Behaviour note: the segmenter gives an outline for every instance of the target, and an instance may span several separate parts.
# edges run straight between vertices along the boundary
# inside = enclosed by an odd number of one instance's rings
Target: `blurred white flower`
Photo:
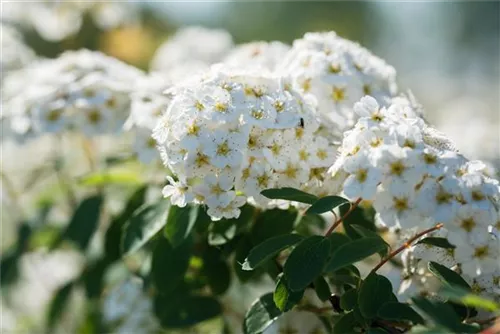
[[[180,65],[193,63],[197,64],[201,63],[207,66],[221,61],[223,58],[233,46],[232,36],[227,32],[220,29],[211,29],[194,26],[190,26],[179,30],[162,45],[159,47],[154,56],[150,66],[152,70],[164,72],[168,72]]]
[[[66,284],[80,276],[84,265],[84,256],[76,251],[64,250],[56,250],[49,252],[43,250],[23,255],[19,261],[19,277],[12,285],[2,293],[2,303],[9,308],[18,319],[23,319],[15,326],[25,326],[29,328],[14,328],[15,331],[22,330],[29,332],[43,332],[46,325],[46,313],[55,293]],[[77,294],[72,297],[67,307],[69,319],[65,331],[74,331],[82,317],[81,309],[75,309],[82,300],[82,296]]]
[[[128,115],[131,101],[129,95],[135,82],[143,75],[141,71],[100,53],[86,50],[68,51],[55,60],[41,60],[19,71],[13,72],[7,76],[2,88],[2,103],[7,121],[10,122],[13,135],[19,139],[26,139],[46,133],[55,133],[67,130],[79,129],[89,136],[115,133],[120,131]]]
[[[271,72],[275,70],[283,59],[285,55],[289,50],[291,46],[278,41],[267,42],[261,41],[252,42],[238,45],[230,51],[223,61],[229,67],[241,69],[259,69],[271,71]]]
[[[102,303],[102,309],[103,321],[108,327],[112,329],[113,333],[121,333],[125,334],[132,333],[156,333],[159,328],[159,324],[153,312],[153,301],[143,290],[142,283],[139,278],[127,278],[127,279],[115,285],[106,294]]]

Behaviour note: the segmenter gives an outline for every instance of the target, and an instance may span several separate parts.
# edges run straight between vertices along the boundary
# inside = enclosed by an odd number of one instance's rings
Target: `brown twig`
[[[371,270],[371,273],[374,273],[387,262],[405,249],[411,246],[412,243],[421,237],[431,232],[441,229],[443,226],[442,222],[433,227],[425,230],[417,234],[404,243],[402,246],[397,249],[393,251],[385,258],[375,267]]]
[[[347,212],[339,219],[335,221],[325,234],[325,236],[329,236],[342,222],[347,216],[351,214],[353,210],[357,207],[362,200],[362,198],[358,198],[354,203],[351,203],[351,206]]]

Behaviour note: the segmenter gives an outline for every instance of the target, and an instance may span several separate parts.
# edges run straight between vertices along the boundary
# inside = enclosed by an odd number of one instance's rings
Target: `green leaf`
[[[231,280],[231,272],[228,264],[223,256],[221,251],[214,247],[209,247],[203,251],[203,262],[202,273],[206,278],[209,286],[211,290],[214,295],[218,295],[222,294],[228,290]]]
[[[169,209],[169,201],[162,199],[158,202],[150,205],[145,205],[136,210],[134,213],[125,224],[123,234],[121,245],[122,245],[122,252],[125,256],[136,251],[149,241],[153,236],[165,226]]]
[[[174,249],[166,238],[160,237],[157,241],[154,248],[152,258],[151,271],[152,281],[160,292],[165,294],[173,291],[182,280],[188,268],[191,255],[192,245],[192,241],[189,239]]]
[[[357,326],[357,322],[353,312],[350,312],[345,314],[341,317],[334,323],[333,332],[335,334],[349,334],[354,333],[356,332],[355,327]]]
[[[308,214],[320,214],[331,211],[341,205],[350,202],[346,199],[338,196],[326,196],[319,199],[310,206],[306,212]]]
[[[286,312],[292,309],[295,305],[299,303],[302,298],[304,294],[304,290],[296,291],[291,291],[288,286],[288,283],[285,276],[281,274],[278,279],[275,290],[273,295],[273,299],[276,306],[281,312]]]
[[[377,317],[385,320],[402,322],[403,321],[409,321],[415,324],[423,324],[424,320],[412,307],[405,303],[393,302],[387,302],[382,305],[377,312]]]
[[[351,225],[352,228],[363,238],[379,238],[381,242],[385,243],[386,246],[382,251],[378,252],[381,257],[383,257],[387,256],[389,248],[390,247],[380,235],[374,231],[371,230],[366,228],[361,225]]]
[[[334,285],[342,285],[347,284],[356,287],[358,286],[361,279],[360,274],[356,267],[352,265],[350,265],[339,269],[329,275],[331,280]]]
[[[300,241],[304,239],[304,237],[296,234],[283,234],[269,239],[258,245],[251,250],[242,266],[242,270],[252,270],[261,265],[276,255],[283,250],[294,245]]]
[[[134,212],[136,210],[144,203],[146,194],[148,187],[146,186],[141,186],[131,194],[127,201],[122,212],[117,216],[113,218],[108,229],[107,229],[104,242],[105,256],[112,261],[118,260],[121,256],[121,243],[123,231],[123,226]]]
[[[260,193],[264,196],[270,199],[280,199],[299,202],[308,204],[312,204],[319,199],[317,196],[310,194],[294,188],[284,187],[285,188],[269,189],[264,190]]]
[[[298,244],[291,253],[284,266],[284,273],[288,281],[290,289],[294,291],[303,290],[321,274],[326,263],[327,262],[330,250],[330,240],[321,236],[312,236],[305,239]]]
[[[58,290],[54,296],[51,302],[48,310],[47,321],[47,326],[48,332],[51,332],[61,317],[66,307],[73,288],[74,284],[73,282],[69,282]]]
[[[446,285],[443,285],[438,294],[441,296],[462,304],[469,307],[473,307],[486,310],[492,312],[496,312],[500,311],[500,304],[493,301],[476,295],[470,292],[470,290],[464,289],[462,287]]]
[[[358,239],[363,237],[352,227],[353,225],[362,226],[366,229],[376,232],[376,227],[374,222],[374,218],[375,212],[372,208],[364,209],[359,206],[352,210],[348,216],[344,218],[342,223],[346,234],[348,236],[352,239]],[[344,216],[352,205],[345,205],[340,206],[339,211],[341,216]]]
[[[330,252],[332,253],[334,252],[340,247],[345,244],[349,243],[351,240],[349,237],[344,234],[338,233],[336,232],[331,234],[328,237],[329,241],[330,239],[331,247]]]
[[[166,298],[164,299],[162,304],[172,303],[171,307],[166,307],[162,308],[161,306],[157,308],[157,315],[163,328],[183,328],[190,327],[218,316],[222,313],[222,308],[219,302],[215,298],[207,296],[198,296],[192,295],[190,296],[184,296],[181,298],[176,298],[173,300]]]
[[[423,297],[413,297],[412,300],[415,306],[428,316],[437,325],[442,326],[446,328],[455,333],[467,333],[474,332],[472,327],[461,323],[461,320],[450,305],[448,304],[436,301],[431,301]]]
[[[358,300],[359,309],[364,318],[371,319],[377,315],[378,310],[383,304],[392,300],[392,285],[388,279],[380,275],[374,273],[370,273],[363,282],[359,291]]]
[[[125,170],[115,170],[111,171],[107,171],[95,172],[82,177],[79,181],[79,184],[83,186],[102,186],[114,184],[125,185],[139,185],[143,183],[141,176],[137,171]]]
[[[448,268],[435,262],[430,261],[428,265],[428,269],[440,280],[444,283],[447,284],[456,286],[461,287],[470,291],[471,287],[468,284],[459,274]]]
[[[298,217],[299,219],[296,223],[294,230],[299,234],[306,236],[314,235],[318,234],[318,231],[323,231],[326,227],[326,222],[324,218],[320,215],[315,215],[309,214],[311,215],[301,215]]]
[[[244,323],[244,334],[259,334],[265,331],[282,313],[276,306],[273,299],[273,293],[269,293],[262,296],[251,305],[245,316]]]
[[[316,293],[318,297],[321,301],[326,301],[330,298],[331,294],[330,288],[326,280],[321,275],[314,280],[314,288]]]
[[[174,248],[182,244],[189,235],[196,221],[198,213],[199,206],[195,205],[193,206],[189,205],[185,207],[171,206],[169,210],[164,231],[164,236],[168,239],[170,243]]]
[[[342,309],[346,311],[350,311],[354,309],[356,306],[358,302],[357,303],[358,296],[358,292],[356,289],[352,289],[347,291],[340,297],[340,305]]]
[[[255,277],[263,272],[260,267],[252,271],[243,270],[242,266],[245,260],[249,253],[253,248],[253,244],[248,236],[245,236],[239,240],[236,247],[235,254],[233,261],[233,268],[238,278],[242,282],[246,282],[251,279]]]
[[[103,289],[104,278],[107,269],[110,264],[106,258],[102,258],[90,263],[88,263],[82,275],[83,282],[85,287],[86,294],[89,299],[95,298],[97,299],[101,296]]]
[[[329,272],[337,270],[346,266],[362,260],[369,256],[386,249],[386,243],[381,240],[381,238],[364,238],[351,241],[341,246],[333,252],[325,270]]]
[[[438,237],[426,237],[415,244],[423,244],[435,246],[441,248],[447,249],[451,249],[455,248],[455,245],[451,244],[446,238]]]
[[[75,211],[71,220],[62,235],[62,239],[68,240],[74,243],[82,250],[86,249],[99,224],[100,213],[103,200],[102,196],[96,195],[85,199],[82,201]]]
[[[259,244],[265,240],[278,235],[291,233],[293,229],[294,223],[297,218],[297,210],[291,210],[271,209],[260,213],[256,218],[255,222],[252,227],[250,234],[251,241],[255,245]]]

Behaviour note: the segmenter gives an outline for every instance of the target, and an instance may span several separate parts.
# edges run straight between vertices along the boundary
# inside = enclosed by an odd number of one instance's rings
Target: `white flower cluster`
[[[64,52],[59,58],[52,60],[43,60],[21,70],[8,75],[3,86],[2,95],[3,108],[10,123],[11,130],[17,138],[24,139],[37,136],[46,133],[57,133],[69,129],[77,129],[89,136],[113,133],[121,129],[129,113],[130,101],[129,93],[137,79],[143,75],[140,71],[117,60],[106,56],[98,52],[93,52],[86,50]]]
[[[8,72],[22,68],[35,59],[35,54],[29,47],[24,44],[21,34],[12,27],[4,24],[0,24],[0,29],[2,33],[1,44],[2,56],[0,60],[0,77],[3,78]]]
[[[388,108],[380,107],[373,97],[365,97],[353,107],[360,118],[352,130],[346,132],[340,150],[340,155],[330,171],[335,179],[343,183],[343,193],[350,198],[361,198],[372,201],[380,222],[386,225],[400,227],[406,230],[417,227],[421,229],[442,223],[447,231],[447,238],[453,244],[458,246],[454,253],[454,257],[464,273],[472,277],[497,271],[500,267],[498,259],[500,252],[498,236],[490,232],[498,220],[499,215],[498,208],[500,193],[499,182],[485,175],[486,165],[477,161],[469,161],[452,149],[452,145],[443,135],[427,126],[408,101],[398,97]]]
[[[336,149],[328,138],[328,132],[319,125],[312,105],[294,90],[284,85],[279,78],[269,75],[254,74],[247,72],[228,72],[219,67],[214,67],[211,72],[176,89],[168,109],[154,130],[153,136],[158,142],[163,161],[179,180],[175,181],[169,177],[170,184],[164,188],[164,195],[170,198],[173,204],[180,206],[193,202],[208,205],[208,215],[215,219],[239,217],[239,208],[247,202],[247,197],[258,205],[267,206],[271,203],[259,193],[264,189],[288,186],[315,192],[328,192],[327,185],[321,181],[327,166],[333,164]]]
[[[344,131],[352,127],[356,120],[352,108],[355,102],[365,95],[371,95],[381,103],[387,98],[395,95],[397,91],[395,80],[396,72],[393,68],[358,44],[340,37],[333,32],[308,33],[301,39],[295,40],[292,48],[286,56],[278,70],[283,76],[287,76],[292,83],[294,88],[301,92],[313,95],[317,100],[319,111],[332,124],[331,131],[340,137]]]
[[[45,316],[49,309],[53,297],[58,290],[81,275],[85,262],[84,255],[74,250],[55,250],[50,252],[41,250],[34,252],[26,253],[19,259],[19,276],[14,285],[2,292],[2,317],[4,313],[4,308],[11,311],[13,316],[18,318],[11,323],[12,328],[5,328],[3,321],[0,327],[3,332],[14,333],[38,333],[43,332],[46,328]],[[81,298],[75,290],[70,296],[66,309],[67,313],[61,320],[65,323],[57,325],[65,327],[61,332],[75,332],[75,326],[81,319]]]
[[[100,28],[104,30],[114,28],[123,24],[129,24],[137,21],[139,12],[138,7],[128,3],[124,3],[105,1],[67,1],[47,0],[45,1],[28,2],[12,1],[3,3],[1,15],[1,20],[11,23],[35,29],[42,38],[49,41],[59,41],[64,39],[79,32],[84,21],[84,16],[89,13],[95,24]]]
[[[226,31],[221,29],[211,29],[195,26],[191,26],[179,30],[164,43],[159,47],[154,56],[150,66],[152,70],[169,73],[171,71],[179,72],[178,66],[180,66],[190,74],[194,74],[196,71],[205,70],[212,64],[220,62],[233,46],[232,36]]]
[[[460,250],[463,246],[468,247],[468,244],[458,244],[456,248],[447,249],[428,244],[419,243],[408,249],[405,257],[409,257],[411,260],[407,267],[413,276],[414,275],[421,280],[430,275],[426,267],[428,261],[433,261],[453,269],[464,271],[455,254],[461,252]],[[461,275],[471,287],[473,292],[481,296],[500,302],[500,270],[497,266],[496,270],[479,276],[467,274],[467,272],[462,272]],[[447,238],[451,233],[446,230],[438,230],[424,237],[436,237]],[[414,264],[414,260],[421,261]]]
[[[269,42],[259,41],[238,45],[230,51],[228,55],[224,59],[223,63],[230,67],[241,69],[260,69],[267,70],[271,72],[275,71],[284,58],[286,54],[290,49],[290,46],[278,41]]]
[[[158,150],[156,148],[156,142],[151,135],[154,128],[158,122],[161,116],[166,110],[170,101],[169,97],[162,93],[172,85],[162,76],[156,74],[152,74],[148,76],[139,78],[133,91],[130,95],[131,101],[130,110],[130,114],[124,126],[124,130],[130,130],[135,134],[135,139],[133,149],[140,161],[147,164],[159,158]]]
[[[113,331],[113,333],[157,333],[159,325],[153,313],[153,305],[152,300],[143,290],[141,279],[135,278],[129,278],[124,281],[117,284],[108,292],[103,301],[102,308],[103,320]]]

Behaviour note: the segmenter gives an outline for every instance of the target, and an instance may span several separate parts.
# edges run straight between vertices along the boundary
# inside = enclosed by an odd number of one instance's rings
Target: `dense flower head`
[[[12,132],[19,138],[24,139],[37,136],[46,133],[58,133],[68,129],[78,129],[88,136],[113,133],[120,130],[128,115],[130,104],[130,91],[137,79],[143,75],[140,71],[117,60],[100,53],[86,50],[64,52],[58,59],[50,60],[42,60],[19,71],[11,73],[7,78],[2,88],[3,92],[2,104],[9,120]]]
[[[274,71],[282,61],[286,53],[290,50],[290,46],[278,41],[267,42],[263,41],[257,41],[238,45],[230,51],[223,61],[228,66],[240,69],[261,69],[270,71]]]
[[[295,40],[291,49],[286,56],[279,68],[281,74],[288,77],[294,87],[302,93],[311,94],[317,99],[319,110],[333,126],[331,131],[339,136],[356,122],[356,116],[352,109],[354,103],[365,95],[371,95],[381,103],[387,98],[395,95],[397,90],[395,80],[396,72],[393,68],[358,44],[340,37],[333,32],[325,32],[323,33],[308,33],[301,39]]]
[[[500,194],[498,182],[485,174],[486,166],[479,161],[469,161],[453,149],[453,145],[440,133],[430,128],[418,115],[409,104],[401,98],[395,99],[389,107],[380,107],[373,97],[363,97],[353,108],[360,118],[352,130],[346,132],[343,140],[338,159],[329,171],[335,176],[340,175],[343,182],[342,192],[350,198],[361,198],[372,201],[380,222],[386,225],[399,227],[407,230],[417,227],[421,229],[442,223],[447,231],[447,239],[453,244],[458,246],[454,254],[454,259],[466,274],[471,275],[490,273],[499,268],[498,258],[500,251],[497,237],[490,232],[498,218],[498,201]]]
[[[267,206],[272,204],[259,193],[265,189],[285,186],[306,189],[313,192],[326,191],[322,186],[322,173],[334,162],[335,148],[328,136],[328,132],[320,126],[315,116],[314,106],[295,91],[287,86],[277,77],[247,72],[233,72],[215,66],[209,73],[174,90],[174,96],[167,110],[155,128],[153,136],[158,142],[163,161],[178,179],[169,178],[170,184],[165,187],[164,195],[170,197],[174,204],[182,206],[190,202],[202,203],[208,206],[208,214],[214,219],[237,217],[241,206],[248,200],[258,205]]]
[[[163,44],[159,47],[154,56],[150,66],[152,70],[164,72],[175,71],[177,66],[187,64],[199,68],[207,67],[222,60],[233,46],[232,36],[226,31],[221,29],[211,29],[195,26],[180,29]]]

